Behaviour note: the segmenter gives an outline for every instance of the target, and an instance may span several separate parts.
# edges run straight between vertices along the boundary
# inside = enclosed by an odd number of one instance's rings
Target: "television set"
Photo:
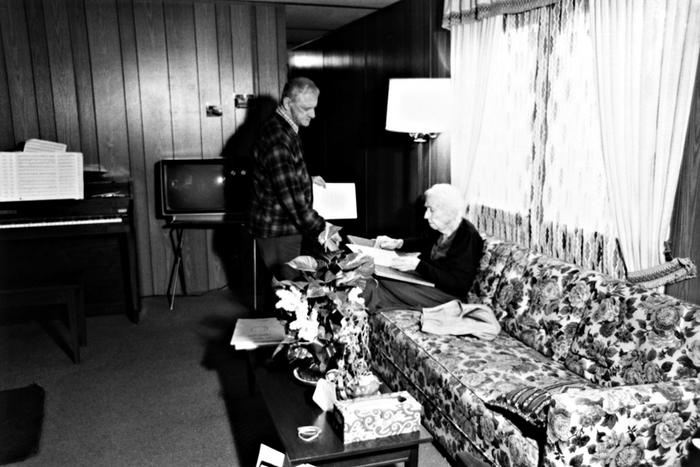
[[[162,159],[156,165],[157,197],[158,217],[173,221],[205,222],[231,220],[243,220],[248,207],[250,192],[250,180],[246,168],[234,165],[221,158],[214,159]]]

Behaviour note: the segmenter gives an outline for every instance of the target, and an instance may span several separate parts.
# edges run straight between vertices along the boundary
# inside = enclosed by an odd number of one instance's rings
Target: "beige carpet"
[[[280,448],[260,396],[248,394],[244,359],[228,345],[234,320],[249,313],[227,289],[193,297],[177,297],[174,312],[168,311],[166,298],[156,297],[144,299],[144,317],[137,326],[121,315],[88,317],[88,346],[81,351],[82,363],[74,366],[65,350],[60,347],[56,329],[33,322],[0,325],[0,389],[19,387],[36,382],[46,390],[45,415],[39,453],[18,466],[253,466],[260,442]],[[433,445],[421,445],[420,466],[439,467],[450,465]]]

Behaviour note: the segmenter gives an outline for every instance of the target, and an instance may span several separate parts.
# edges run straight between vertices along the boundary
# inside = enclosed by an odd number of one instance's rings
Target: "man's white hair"
[[[451,184],[441,183],[432,186],[424,192],[426,201],[430,198],[439,208],[454,213],[455,218],[462,218],[466,213],[466,202],[460,190]]]

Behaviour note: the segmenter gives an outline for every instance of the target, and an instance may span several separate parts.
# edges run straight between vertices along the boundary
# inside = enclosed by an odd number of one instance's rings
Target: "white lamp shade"
[[[386,122],[386,130],[407,133],[439,133],[449,128],[451,86],[449,78],[403,78],[401,79],[390,79],[389,86]]]

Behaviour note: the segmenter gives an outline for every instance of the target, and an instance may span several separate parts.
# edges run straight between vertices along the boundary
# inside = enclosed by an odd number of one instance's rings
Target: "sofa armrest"
[[[694,378],[668,382],[594,389],[586,389],[553,395],[549,408],[545,447],[545,465],[552,466],[614,465],[618,467],[642,465],[665,466],[678,465],[681,458],[687,455],[689,442],[700,426],[700,382]]]

